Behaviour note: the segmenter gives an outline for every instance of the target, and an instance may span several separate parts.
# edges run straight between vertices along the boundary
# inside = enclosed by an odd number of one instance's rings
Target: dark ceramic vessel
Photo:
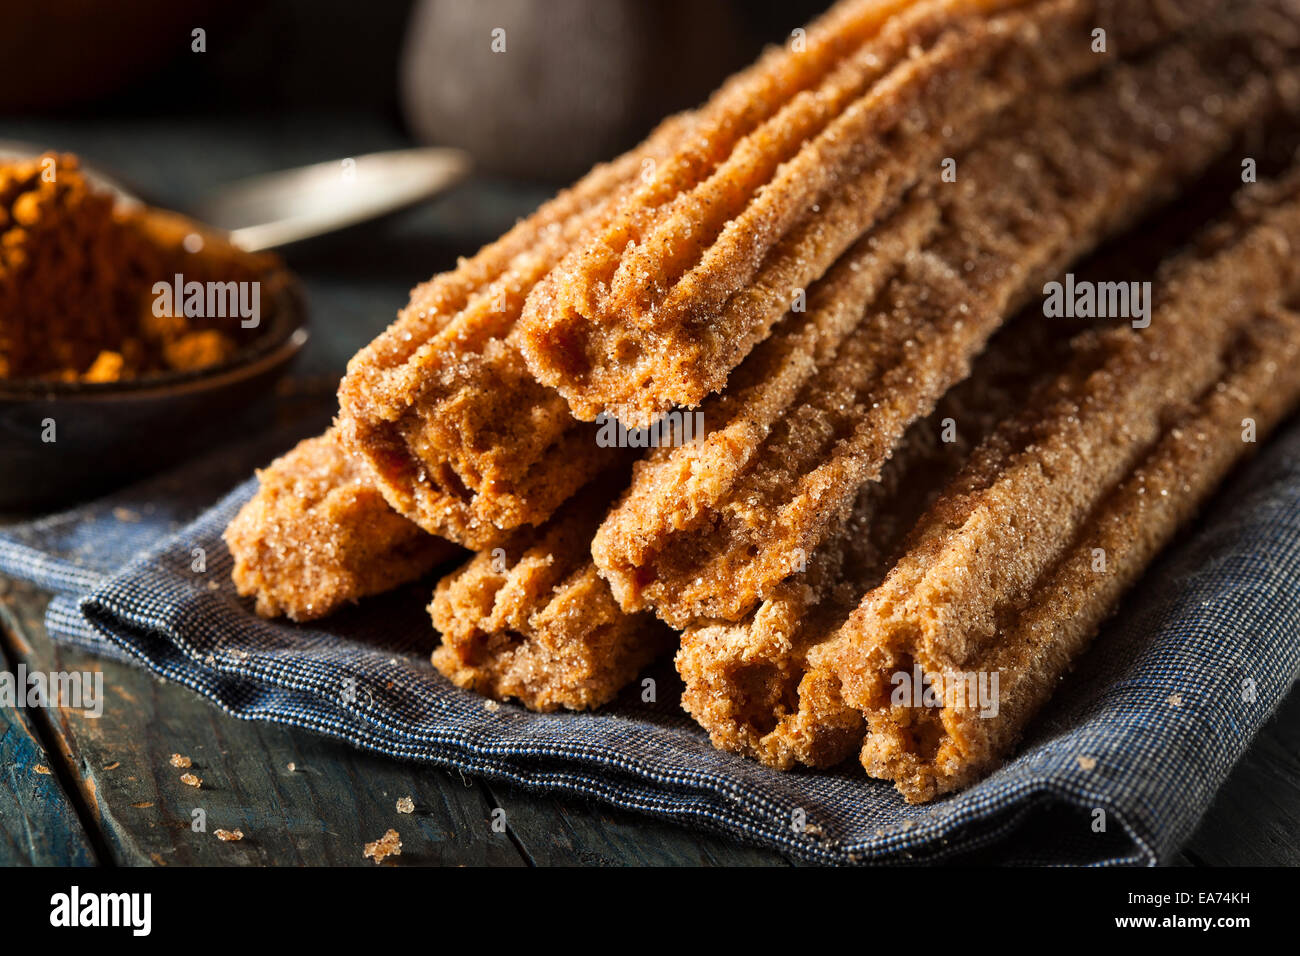
[[[249,426],[250,414],[269,394],[307,341],[304,300],[295,284],[287,283],[277,291],[265,333],[227,363],[194,372],[158,374],[127,382],[90,384],[0,380],[0,512],[47,510],[91,497],[226,440]]]

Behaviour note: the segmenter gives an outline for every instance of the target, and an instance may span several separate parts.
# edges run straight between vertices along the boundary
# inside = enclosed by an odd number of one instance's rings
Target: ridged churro
[[[1150,327],[1116,329],[1080,338],[1069,368],[986,440],[909,536],[908,548],[880,586],[869,592],[836,636],[811,654],[812,670],[838,679],[841,700],[864,714],[871,729],[861,756],[868,773],[893,780],[909,801],[923,801],[966,784],[997,763],[1124,591],[1233,462],[1248,451],[1243,416],[1264,433],[1300,399],[1300,323],[1283,306],[1300,288],[1300,171],[1273,187],[1250,187],[1236,214],[1161,271]],[[914,673],[936,690],[929,701],[920,686],[899,698]],[[978,701],[972,691],[969,674],[981,681]]]
[[[780,103],[765,97],[702,117],[699,135],[661,162],[648,181],[620,201],[618,213],[601,232],[569,255],[530,295],[522,321],[524,354],[537,378],[562,393],[577,417],[590,421],[603,411],[640,427],[676,404],[693,406],[725,384],[728,375],[808,286],[904,191],[979,134],[983,121],[1030,90],[1061,86],[1100,69],[1118,49],[1127,55],[1208,14],[1213,3],[1116,3],[1075,0],[1009,3],[920,0],[882,18],[874,35],[832,69],[816,87]],[[804,55],[793,48],[772,62],[781,70],[795,70]],[[1103,50],[1093,41],[1098,28],[1110,37]]]
[[[544,521],[566,498],[617,458],[616,451],[598,446],[592,429],[577,429],[560,398],[534,381],[509,337],[529,290],[566,251],[606,217],[611,199],[692,126],[689,116],[669,119],[641,148],[602,166],[455,269],[418,288],[394,324],[352,358],[340,389],[339,429],[347,446],[366,458],[376,484],[393,508],[425,529],[475,549],[503,542],[512,528]]]
[[[458,268],[418,288],[397,322],[353,359],[340,389],[340,425],[347,444],[368,458],[380,489],[395,509],[430,530],[473,548],[490,547],[519,526],[540,524],[572,493],[608,466],[617,456],[594,441],[595,430],[574,423],[562,398],[537,383],[522,361],[514,329],[526,296],[553,265],[609,221],[619,194],[656,175],[668,159],[694,147],[708,152],[721,144],[706,137],[723,126],[750,126],[775,104],[817,83],[837,60],[862,43],[895,8],[905,7],[910,0],[855,0],[837,5],[807,31],[805,53],[795,63],[775,49],[725,83],[704,108],[666,120],[640,147],[593,172]]]
[[[880,583],[899,544],[927,505],[964,462],[971,449],[1004,416],[1015,410],[1043,371],[1059,364],[1069,349],[1064,329],[1035,322],[1031,315],[1003,330],[978,359],[971,375],[946,396],[928,419],[914,424],[884,468],[880,479],[863,487],[846,523],[798,569],[779,584],[758,607],[738,623],[709,623],[685,628],[675,663],[684,684],[682,705],[709,733],[715,747],[742,753],[781,770],[799,764],[817,767],[834,766],[860,748],[866,725],[861,714],[839,701],[834,681],[816,673],[804,687],[808,652],[830,638],[866,591]]]
[[[452,273],[421,288],[395,324],[353,360],[340,392],[342,430],[348,445],[368,457],[380,489],[394,507],[426,529],[472,547],[487,547],[517,526],[542,523],[561,502],[618,457],[595,441],[595,431],[572,421],[563,400],[535,380],[519,354],[524,332],[515,320],[545,273],[573,248],[585,248],[633,192],[666,188],[665,165],[722,162],[726,144],[780,107],[781,98],[808,94],[852,51],[869,60],[881,54],[857,48],[877,34],[895,5],[860,2],[839,5],[807,32],[806,47],[794,62],[786,51],[774,50],[728,82],[701,110],[668,120],[641,148],[604,167]],[[789,305],[789,291],[814,262],[819,273],[847,243],[842,237],[891,191],[889,177],[879,171],[842,184],[817,220],[802,227],[786,246],[780,260],[743,299],[776,317]],[[983,87],[964,90],[959,134],[974,136],[982,119],[1013,97],[1023,76],[1013,82],[989,77]],[[1129,48],[1152,42],[1172,29],[1170,21],[1134,18],[1120,32]],[[934,6],[908,28],[891,27],[891,43],[947,16],[945,5]],[[1075,54],[1076,70],[1096,70],[1107,57]],[[941,123],[912,138],[936,144],[947,135]],[[1063,59],[1041,50],[1041,60],[1060,73]],[[897,155],[889,169],[906,167]]]
[[[1278,87],[1295,82],[1296,18],[1278,23],[1267,3],[1205,25],[1197,38],[1160,50],[1139,63],[1119,65],[1084,91],[1049,96],[961,159],[957,183],[938,184],[910,199],[901,212],[859,242],[813,290],[807,313],[790,315],[737,372],[726,393],[704,406],[708,435],[696,445],[658,450],[637,465],[631,488],[597,532],[592,554],[625,611],[651,608],[673,626],[743,619],[785,576],[790,552],[814,553],[846,518],[861,485],[876,479],[899,439],[966,370],[991,333],[1053,274],[1201,172],[1245,129],[1258,125],[1278,107]]]
[[[437,583],[428,611],[442,638],[431,663],[456,686],[543,712],[604,706],[676,644],[683,705],[717,746],[777,768],[833,766],[858,752],[868,774],[892,781],[908,801],[924,801],[970,783],[997,766],[1128,587],[1237,460],[1300,401],[1300,169],[1294,137],[1270,135],[1300,114],[1300,0],[846,0],[724,84],[702,107],[667,119],[641,146],[602,166],[451,271],[415,289],[396,321],[348,364],[335,427],[260,471],[261,487],[226,530],[237,586],[263,613],[307,620],[430,571],[456,541],[477,552]],[[1290,173],[1264,186],[1241,174],[1282,148]],[[625,436],[681,414],[691,423],[647,441]],[[1180,208],[1104,245],[1183,192]],[[1096,285],[1101,317],[1076,304],[1075,290]],[[1230,213],[1203,230],[1211,204]]]
[[[235,560],[232,576],[240,595],[255,597],[257,613],[269,617],[284,615],[298,622],[320,618],[348,603],[415,579],[455,556],[459,548],[428,534],[390,509],[358,464],[339,447],[333,428],[323,435],[308,439],[258,473],[260,488],[229,524],[223,536]]]
[[[621,611],[589,558],[591,534],[615,488],[586,490],[539,529],[522,529],[498,548],[477,554],[468,563],[439,582],[429,611],[444,639],[433,655],[434,666],[456,684],[500,700],[512,698],[537,711],[590,709],[606,703],[671,644],[673,634],[650,614],[628,615]]]
[[[862,41],[898,3],[859,0],[837,6],[808,32],[806,55],[793,65],[775,50],[728,81],[699,113],[670,118],[641,147],[598,169],[476,256],[417,290],[397,322],[353,359],[340,389],[341,423],[348,444],[369,458],[379,486],[393,506],[428,530],[478,549],[502,540],[511,529],[543,522],[568,496],[610,464],[615,455],[596,444],[594,430],[577,425],[559,395],[539,385],[523,363],[513,331],[526,295],[551,266],[613,213],[613,198],[690,142],[709,148],[701,129],[716,129],[720,115],[738,124],[766,98],[788,97],[816,82],[836,60]]]

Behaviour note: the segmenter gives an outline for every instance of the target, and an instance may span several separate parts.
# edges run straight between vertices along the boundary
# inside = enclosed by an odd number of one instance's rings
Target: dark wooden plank
[[[73,806],[54,771],[58,764],[38,738],[31,714],[23,708],[0,708],[0,836],[0,866],[36,865],[45,866],[81,866],[97,862],[93,846]],[[17,629],[9,604],[8,583],[0,579],[0,670],[15,674],[14,656],[7,650]]]
[[[1195,865],[1251,865],[1300,866],[1300,685],[1296,686],[1235,768],[1183,852]]]
[[[95,864],[96,855],[82,824],[52,769],[54,763],[18,713],[4,709],[0,714],[0,805],[0,866],[81,866]]]
[[[29,667],[58,670],[103,669],[105,710],[98,720],[68,709],[50,713],[50,733],[66,754],[64,766],[91,812],[115,861],[122,864],[277,865],[374,865],[363,858],[363,846],[393,827],[405,845],[395,865],[522,865],[525,861],[508,834],[494,833],[490,819],[493,804],[483,786],[453,774],[381,758],[310,733],[230,717],[184,687],[162,683],[140,669],[53,645],[40,623],[45,597],[17,584],[12,590]],[[202,784],[198,790],[181,782],[182,770],[169,765],[173,752],[189,757]],[[218,828],[245,834],[240,842],[223,842],[214,835]],[[417,812],[399,814],[396,801],[409,795]],[[204,812],[206,833],[193,830],[196,809]]]
[[[665,866],[691,865],[779,866],[790,865],[779,853],[746,846],[716,835],[681,827],[656,819],[614,809],[589,801],[548,799],[526,791],[493,783],[488,789],[504,813],[505,824],[533,865],[642,865]]]

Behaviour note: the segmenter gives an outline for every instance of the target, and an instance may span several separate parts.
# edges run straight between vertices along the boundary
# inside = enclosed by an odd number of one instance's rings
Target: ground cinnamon
[[[180,215],[148,207],[123,204],[88,180],[74,155],[48,153],[32,159],[0,163],[0,378],[101,382],[125,380],[152,373],[203,368],[226,361],[265,329],[243,327],[239,315],[217,315],[158,293],[182,276],[185,282],[260,283],[274,274],[279,264],[275,256],[249,254],[231,245],[224,237]]]

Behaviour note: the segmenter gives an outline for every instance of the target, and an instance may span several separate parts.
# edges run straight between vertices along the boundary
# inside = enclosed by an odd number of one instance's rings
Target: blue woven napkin
[[[1168,859],[1191,832],[1232,765],[1289,688],[1300,667],[1300,427],[1296,422],[1232,479],[1205,516],[1145,577],[1032,728],[1016,756],[983,783],[927,806],[908,807],[887,784],[869,779],[852,763],[832,772],[777,772],[711,748],[705,734],[679,709],[677,680],[667,662],[655,670],[660,700],[644,704],[633,689],[601,713],[539,715],[510,704],[497,706],[447,683],[427,663],[436,638],[424,610],[433,580],[419,582],[307,626],[259,620],[234,592],[221,530],[254,489],[250,470],[321,424],[316,422],[260,439],[74,511],[0,530],[0,570],[55,592],[46,623],[55,639],[134,660],[201,693],[232,715],[307,728],[372,750],[551,792],[583,794],[626,808],[716,830],[817,862],[1001,861],[1027,863],[1155,863]]]

